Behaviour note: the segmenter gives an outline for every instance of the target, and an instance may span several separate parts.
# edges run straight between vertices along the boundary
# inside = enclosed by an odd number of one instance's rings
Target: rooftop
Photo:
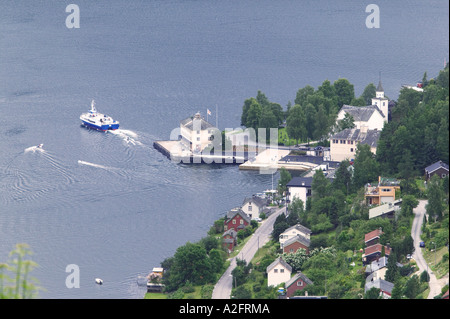
[[[343,105],[340,111],[341,112],[343,111],[350,114],[353,117],[354,121],[362,121],[367,122],[375,112],[379,112],[383,118],[387,115],[384,115],[380,109],[375,105],[363,106],[359,106]]]
[[[287,184],[286,186],[289,187],[311,187],[312,185],[313,178],[311,177],[293,177]]]
[[[363,144],[367,144],[371,147],[376,147],[381,131],[377,130],[367,130],[367,132],[362,132],[361,129],[357,129],[353,128],[353,129],[348,128],[341,131],[333,135],[330,139],[352,140]]]
[[[191,130],[191,131],[194,130],[194,126],[195,124],[195,129],[199,128],[202,130],[204,130],[215,127],[210,123],[208,122],[199,114],[201,113],[196,113],[195,115],[187,118],[181,121],[180,120],[180,124]]]
[[[434,163],[425,168],[425,172],[426,170],[429,174],[430,173],[442,167],[448,170],[449,170],[449,165],[440,160],[440,161]]]

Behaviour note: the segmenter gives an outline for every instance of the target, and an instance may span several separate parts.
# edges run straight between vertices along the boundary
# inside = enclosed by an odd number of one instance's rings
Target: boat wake
[[[138,134],[130,130],[118,129],[116,130],[106,131],[113,134],[121,138],[128,144],[143,146],[144,144],[137,140],[138,136]]]
[[[43,145],[44,144],[40,144],[36,146],[33,146],[29,147],[24,150],[24,153],[28,153],[33,152],[33,153],[37,151],[44,152]]]
[[[78,164],[83,165],[94,167],[110,171],[112,170],[116,170],[116,168],[106,166],[89,162],[80,160],[78,160]]]

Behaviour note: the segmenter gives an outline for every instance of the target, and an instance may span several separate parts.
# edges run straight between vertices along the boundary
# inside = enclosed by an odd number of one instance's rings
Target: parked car
[[[419,245],[421,248],[425,247],[425,244],[422,240],[419,244]]]

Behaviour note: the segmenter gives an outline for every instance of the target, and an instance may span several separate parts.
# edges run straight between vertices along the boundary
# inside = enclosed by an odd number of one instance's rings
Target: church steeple
[[[381,72],[380,70],[379,77],[379,81],[378,85],[376,89],[376,95],[372,100],[372,105],[376,105],[382,112],[384,116],[384,121],[387,122],[388,120],[388,110],[389,112],[388,105],[388,100],[384,95],[384,91],[381,80]]]
[[[384,90],[382,86],[381,77],[381,72],[380,70],[379,77],[379,81],[378,85],[376,89],[376,98],[384,98]]]

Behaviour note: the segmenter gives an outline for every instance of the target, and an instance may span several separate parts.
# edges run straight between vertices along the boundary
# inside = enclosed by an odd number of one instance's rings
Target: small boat
[[[39,148],[43,148],[43,144],[40,144],[36,147]]]
[[[82,125],[91,128],[102,131],[115,130],[119,128],[119,122],[104,114],[97,112],[94,100],[91,101],[91,107],[90,111],[85,113],[81,114],[80,119],[82,121]]]
[[[96,278],[95,281],[97,284],[102,285],[103,284],[103,280],[99,278]]]

